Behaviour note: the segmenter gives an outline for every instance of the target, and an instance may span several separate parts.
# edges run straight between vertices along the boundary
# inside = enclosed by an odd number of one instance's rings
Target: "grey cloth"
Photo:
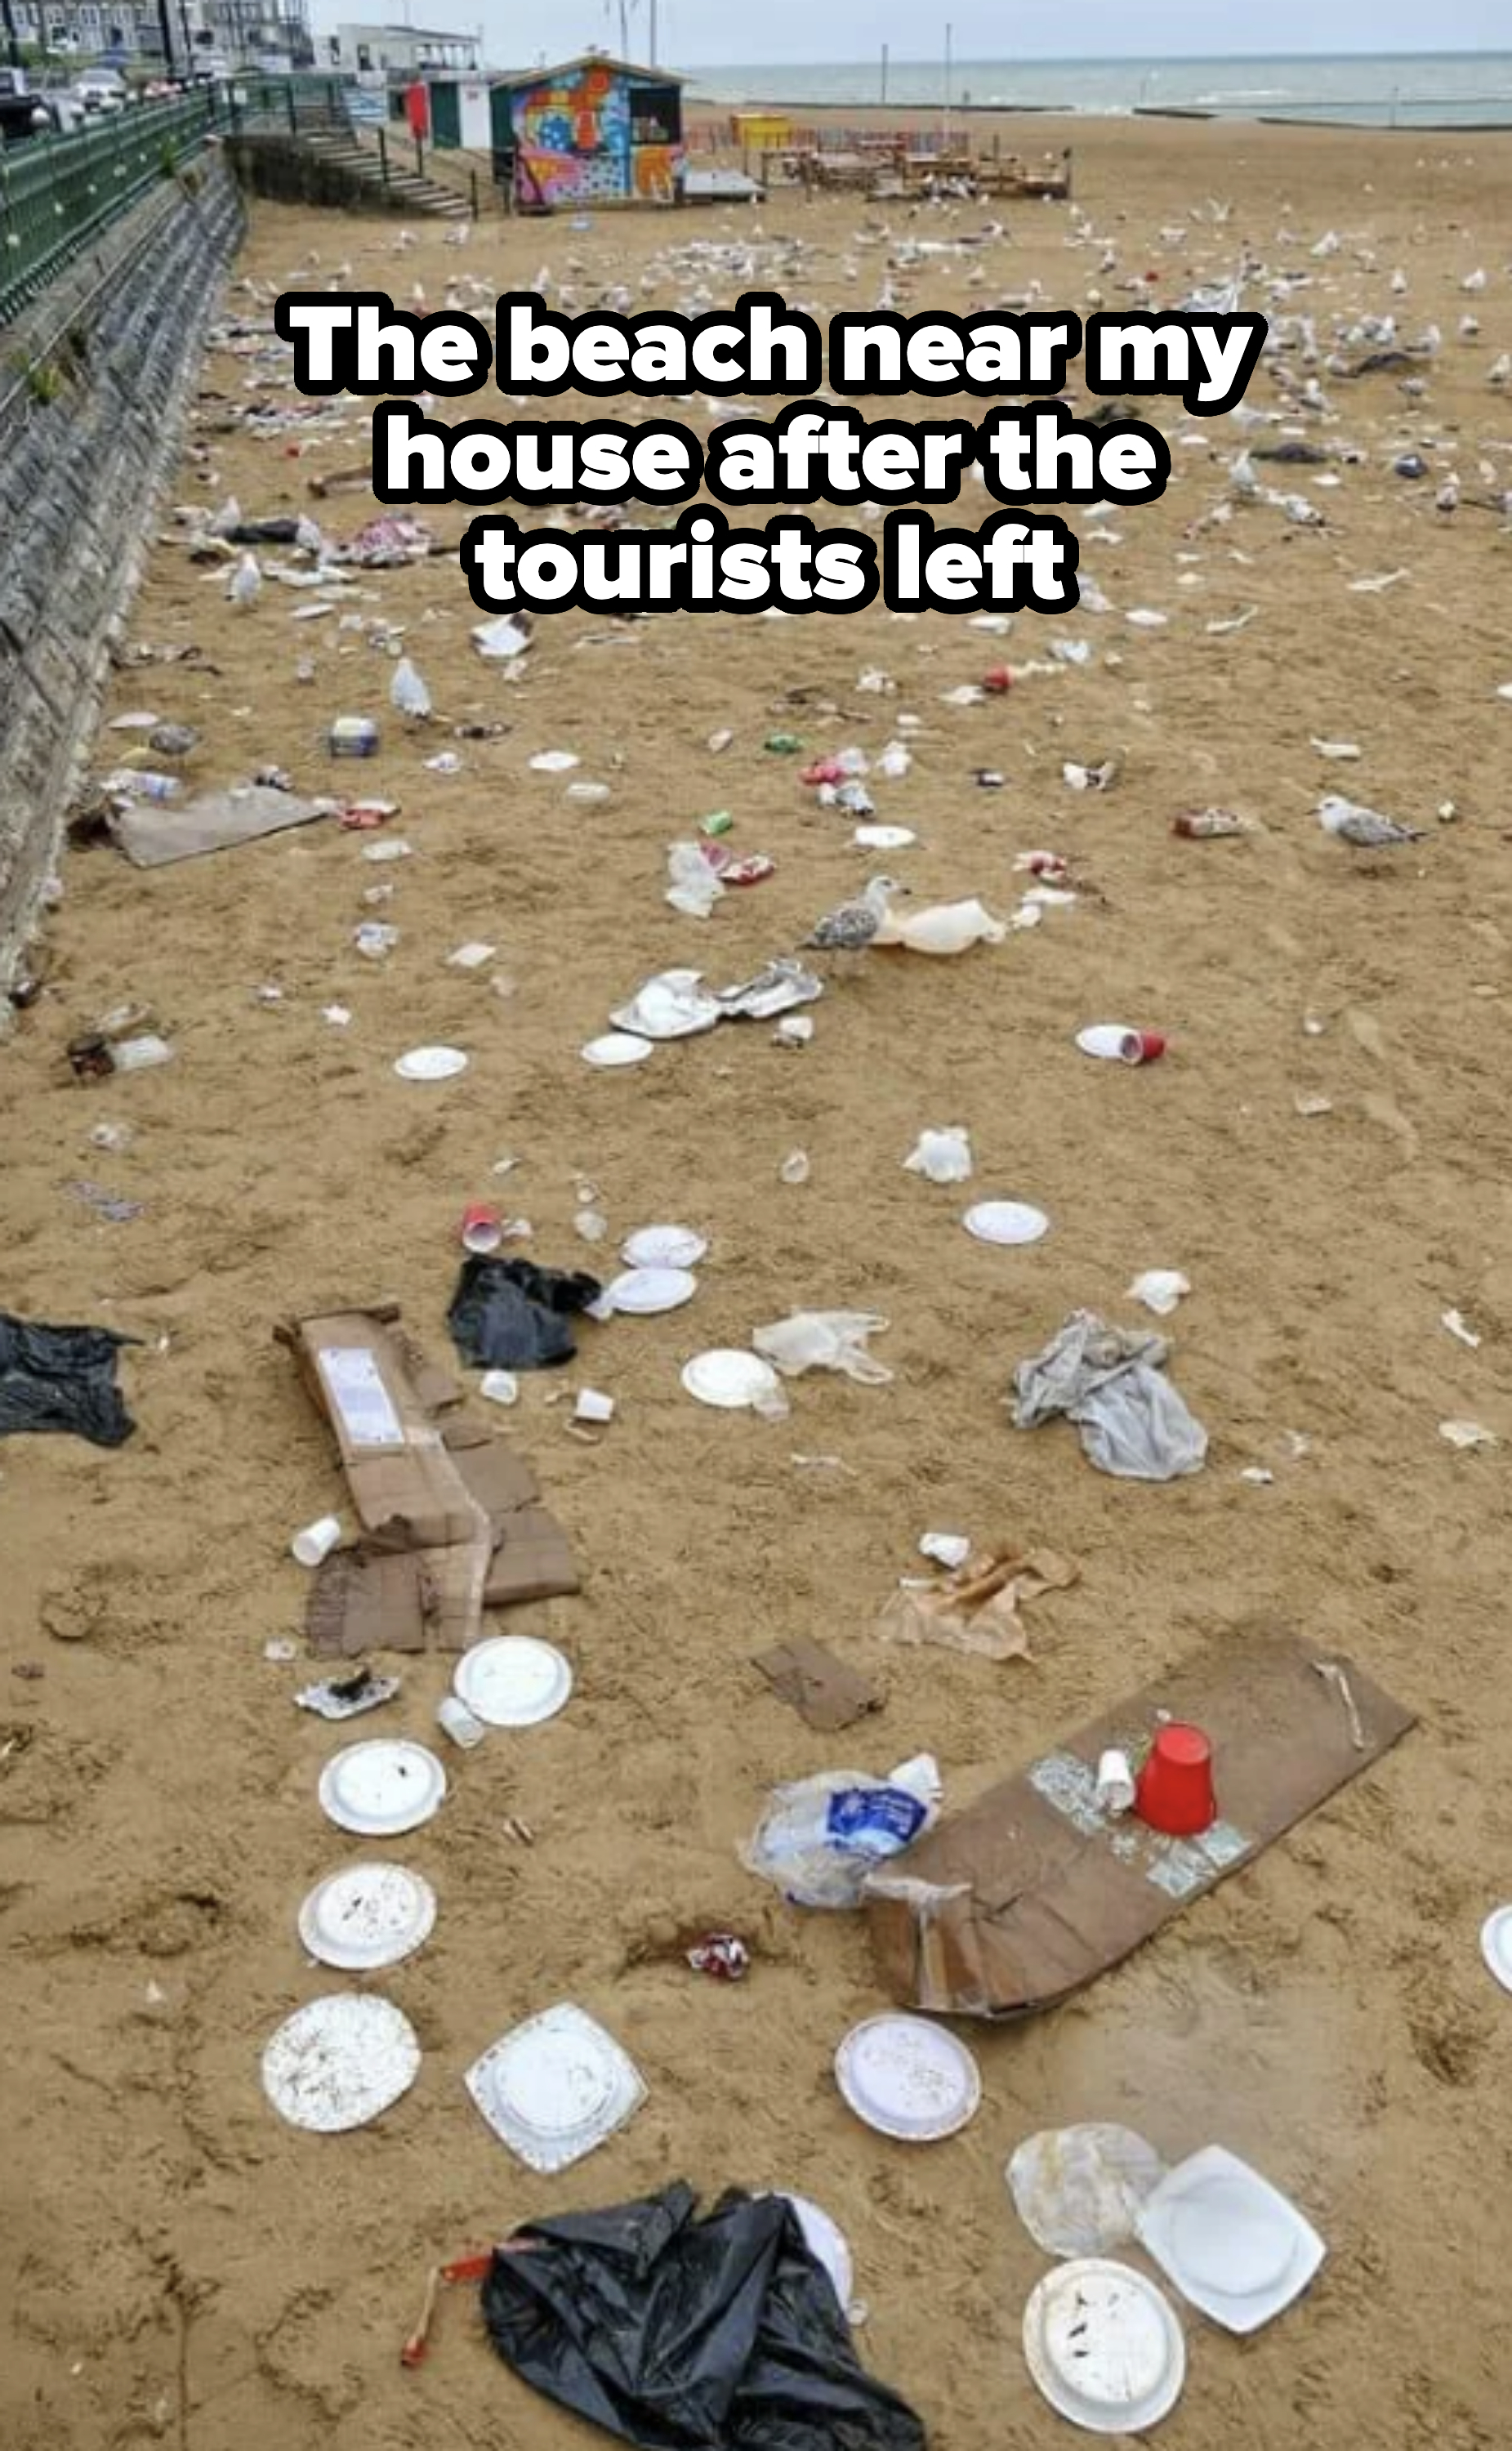
[[[1205,1461],[1208,1435],[1161,1371],[1170,1350],[1167,1340],[1149,1331],[1120,1328],[1087,1311],[1074,1312],[1042,1351],[1015,1367],[1012,1416],[1016,1427],[1029,1430],[1061,1415],[1079,1425],[1084,1452],[1096,1467],[1118,1477],[1162,1480],[1196,1472]]]

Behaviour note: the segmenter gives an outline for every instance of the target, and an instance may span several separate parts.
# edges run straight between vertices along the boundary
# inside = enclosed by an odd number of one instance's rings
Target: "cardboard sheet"
[[[534,1473],[491,1428],[459,1417],[441,1422],[436,1415],[456,1405],[461,1391],[449,1373],[434,1367],[403,1332],[396,1308],[390,1305],[362,1310],[333,1310],[284,1326],[277,1332],[297,1357],[309,1391],[333,1426],[353,1502],[366,1537],[353,1551],[338,1552],[319,1569],[306,1620],[311,1648],[320,1656],[362,1657],[374,1650],[421,1648],[428,1637],[440,1650],[460,1651],[479,1637],[484,1610],[578,1591],[580,1583],[565,1535],[541,1500]]]
[[[753,1660],[780,1698],[795,1708],[809,1726],[821,1732],[835,1732],[883,1706],[883,1698],[876,1689],[820,1642],[802,1637],[754,1656]]]
[[[309,823],[328,813],[317,803],[273,788],[248,784],[230,792],[208,793],[182,804],[137,801],[111,814],[110,834],[132,865],[145,869],[183,861]]]
[[[1415,1718],[1346,1660],[1340,1660],[1358,1716],[1357,1731],[1339,1690],[1316,1672],[1332,1656],[1268,1623],[1233,1629],[989,1793],[967,1811],[947,1815],[875,1884],[867,1909],[875,1962],[882,1984],[898,2002],[939,2013],[1008,2019],[1047,2009],[1125,1958],[1189,1903],[1262,1851],[1400,1739]],[[1164,1716],[1195,1723],[1211,1738],[1220,1820],[1198,1839],[1166,1839],[1131,1816],[1108,1818],[1094,1802],[1095,1766],[1105,1748],[1143,1752]]]

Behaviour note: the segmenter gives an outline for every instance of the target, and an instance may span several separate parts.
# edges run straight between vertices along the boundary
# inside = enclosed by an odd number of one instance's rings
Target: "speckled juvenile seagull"
[[[874,942],[887,914],[891,894],[907,890],[891,877],[879,876],[870,881],[860,898],[844,903],[820,919],[804,942],[804,948],[831,951],[861,951]]]
[[[1320,801],[1316,812],[1319,823],[1327,833],[1359,849],[1375,850],[1390,848],[1424,839],[1423,831],[1404,826],[1362,805],[1353,803],[1340,795],[1328,794]]]

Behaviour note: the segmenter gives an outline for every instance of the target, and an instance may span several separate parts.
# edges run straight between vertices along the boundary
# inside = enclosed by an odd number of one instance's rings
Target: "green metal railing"
[[[215,97],[207,93],[140,106],[69,135],[42,135],[0,148],[0,326],[8,323],[108,225],[195,154],[217,125]]]

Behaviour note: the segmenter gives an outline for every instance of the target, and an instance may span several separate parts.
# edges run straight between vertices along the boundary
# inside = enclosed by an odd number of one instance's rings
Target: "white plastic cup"
[[[487,1727],[455,1694],[448,1694],[438,1703],[436,1714],[437,1723],[460,1748],[470,1750],[481,1743],[488,1733]]]
[[[578,1396],[573,1418],[580,1422],[608,1423],[614,1417],[616,1408],[615,1400],[600,1391],[584,1388]]]
[[[290,1544],[291,1554],[298,1562],[310,1569],[317,1568],[341,1542],[342,1527],[339,1517],[329,1516],[312,1522],[295,1535]]]
[[[1135,1782],[1128,1755],[1120,1750],[1110,1749],[1101,1755],[1098,1765],[1095,1793],[1096,1801],[1101,1810],[1115,1815],[1129,1812],[1135,1801]]]
[[[518,1402],[520,1393],[519,1380],[515,1374],[505,1370],[495,1368],[484,1373],[480,1382],[480,1392],[485,1399],[504,1406],[512,1406]]]

